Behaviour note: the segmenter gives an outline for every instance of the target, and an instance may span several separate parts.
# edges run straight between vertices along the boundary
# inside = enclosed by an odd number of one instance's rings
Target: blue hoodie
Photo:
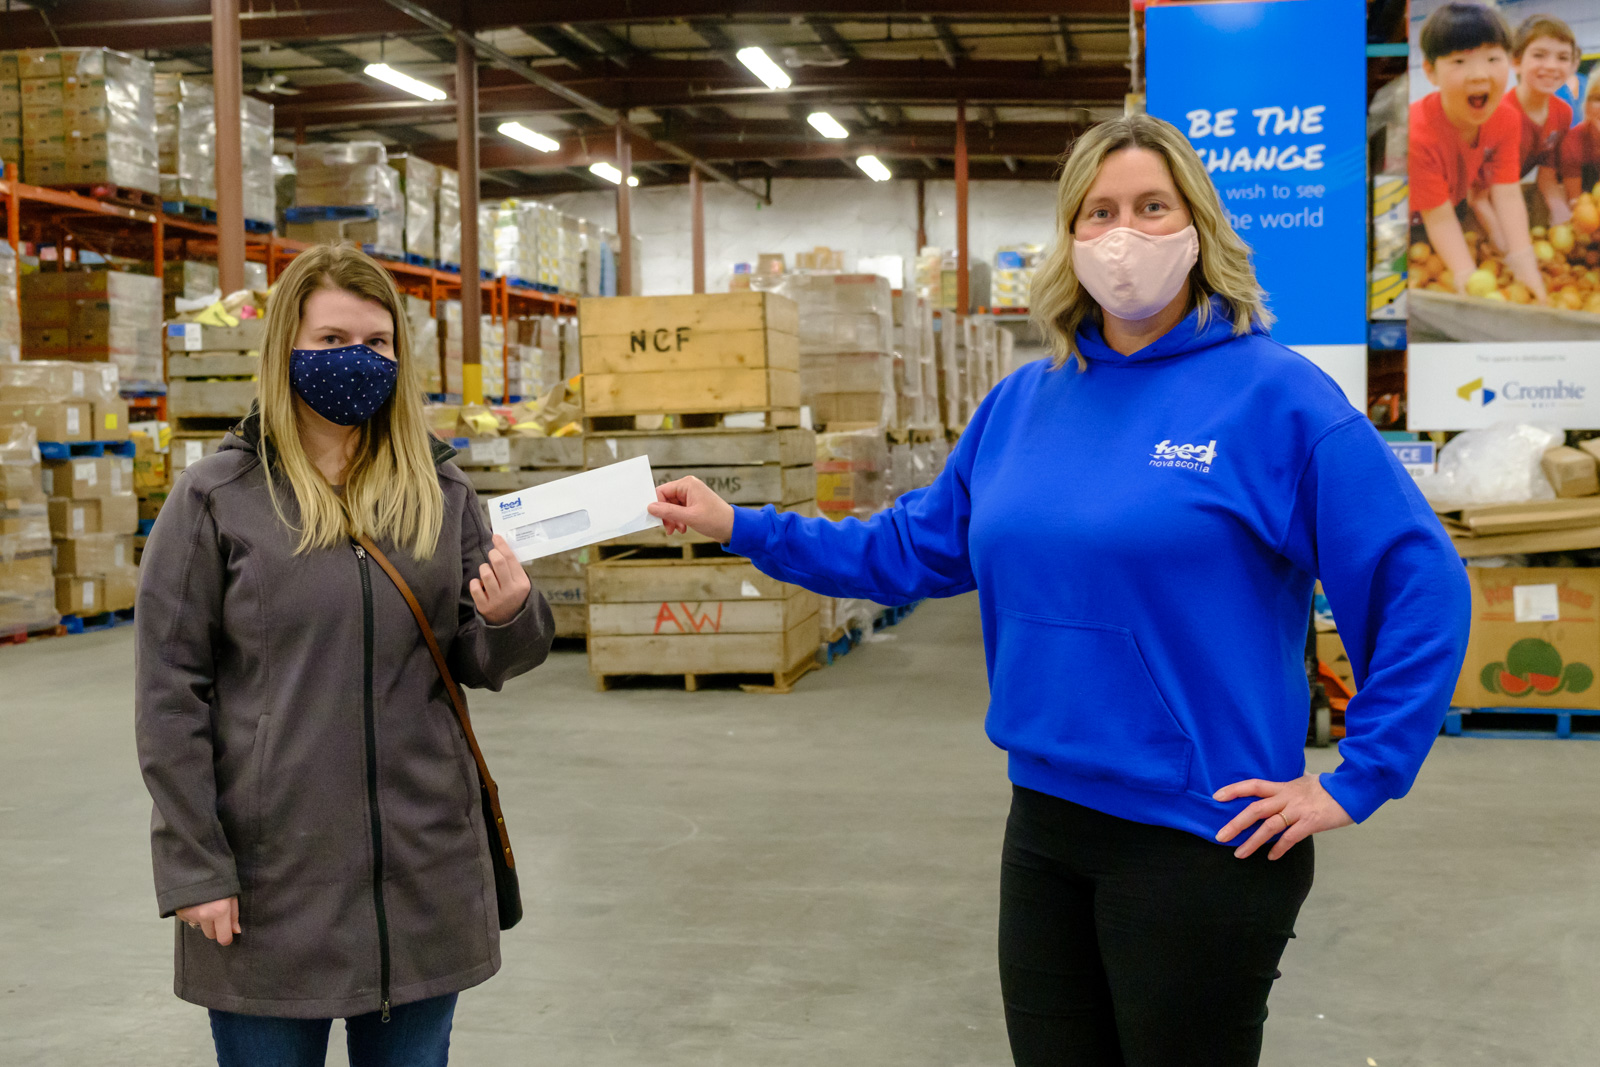
[[[1088,370],[1031,362],[1004,379],[981,404],[937,481],[862,524],[738,508],[728,551],[750,557],[763,572],[822,593],[893,604],[978,590],[991,695],[986,732],[1008,755],[1012,782],[1127,819],[1212,837],[1251,800],[1218,803],[1213,791],[1243,779],[1290,780],[1302,776],[1309,698],[1303,659],[1314,579],[1322,579],[1360,690],[1348,707],[1340,767],[1321,782],[1357,822],[1408,791],[1438,732],[1463,660],[1471,606],[1464,568],[1439,522],[1377,432],[1327,375],[1260,329],[1238,337],[1220,302],[1203,329],[1195,312],[1161,339],[1128,357],[1111,350],[1092,324],[1078,335]]]

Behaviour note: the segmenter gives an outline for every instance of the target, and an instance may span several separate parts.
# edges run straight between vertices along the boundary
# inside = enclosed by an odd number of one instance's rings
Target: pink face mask
[[[1124,321],[1141,321],[1159,312],[1179,295],[1198,256],[1198,236],[1192,224],[1174,234],[1155,236],[1128,227],[1116,228],[1090,241],[1074,240],[1073,265],[1079,280],[1106,313]]]

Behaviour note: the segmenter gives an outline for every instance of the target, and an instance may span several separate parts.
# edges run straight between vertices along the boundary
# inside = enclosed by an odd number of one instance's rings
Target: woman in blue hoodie
[[[1270,985],[1313,874],[1312,835],[1358,822],[1408,791],[1440,726],[1464,656],[1470,602],[1464,570],[1441,526],[1373,427],[1326,374],[1270,337],[1262,292],[1197,155],[1172,125],[1138,114],[1099,125],[1079,139],[1059,179],[1057,243],[1033,282],[1034,313],[1056,354],[1013,372],[983,400],[938,480],[864,523],[732,508],[692,477],[662,486],[653,510],[671,530],[697,529],[770,574],[825,594],[896,603],[979,590],[991,696],[986,732],[1008,755],[1014,794],[1003,851],[999,966],[1013,1058],[1020,1067],[1240,1067],[1258,1062]],[[1302,649],[1314,580],[1322,579],[1361,690],[1350,704],[1336,772],[1306,775],[1303,748],[1309,704]]]

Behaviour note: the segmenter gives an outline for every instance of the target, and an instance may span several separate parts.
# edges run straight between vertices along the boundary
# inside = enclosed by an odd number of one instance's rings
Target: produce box
[[[1469,649],[1451,704],[1456,707],[1577,708],[1600,708],[1600,691],[1595,690],[1595,670],[1600,661],[1600,568],[1468,568],[1472,592],[1472,616]]]

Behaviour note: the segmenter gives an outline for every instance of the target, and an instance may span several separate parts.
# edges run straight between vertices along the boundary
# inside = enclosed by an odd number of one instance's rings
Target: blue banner
[[[1273,336],[1286,345],[1365,344],[1367,309],[1367,218],[1365,5],[1355,0],[1267,0],[1149,7],[1146,12],[1147,110],[1184,131],[1205,163],[1237,232],[1253,248],[1255,269],[1278,321]]]

